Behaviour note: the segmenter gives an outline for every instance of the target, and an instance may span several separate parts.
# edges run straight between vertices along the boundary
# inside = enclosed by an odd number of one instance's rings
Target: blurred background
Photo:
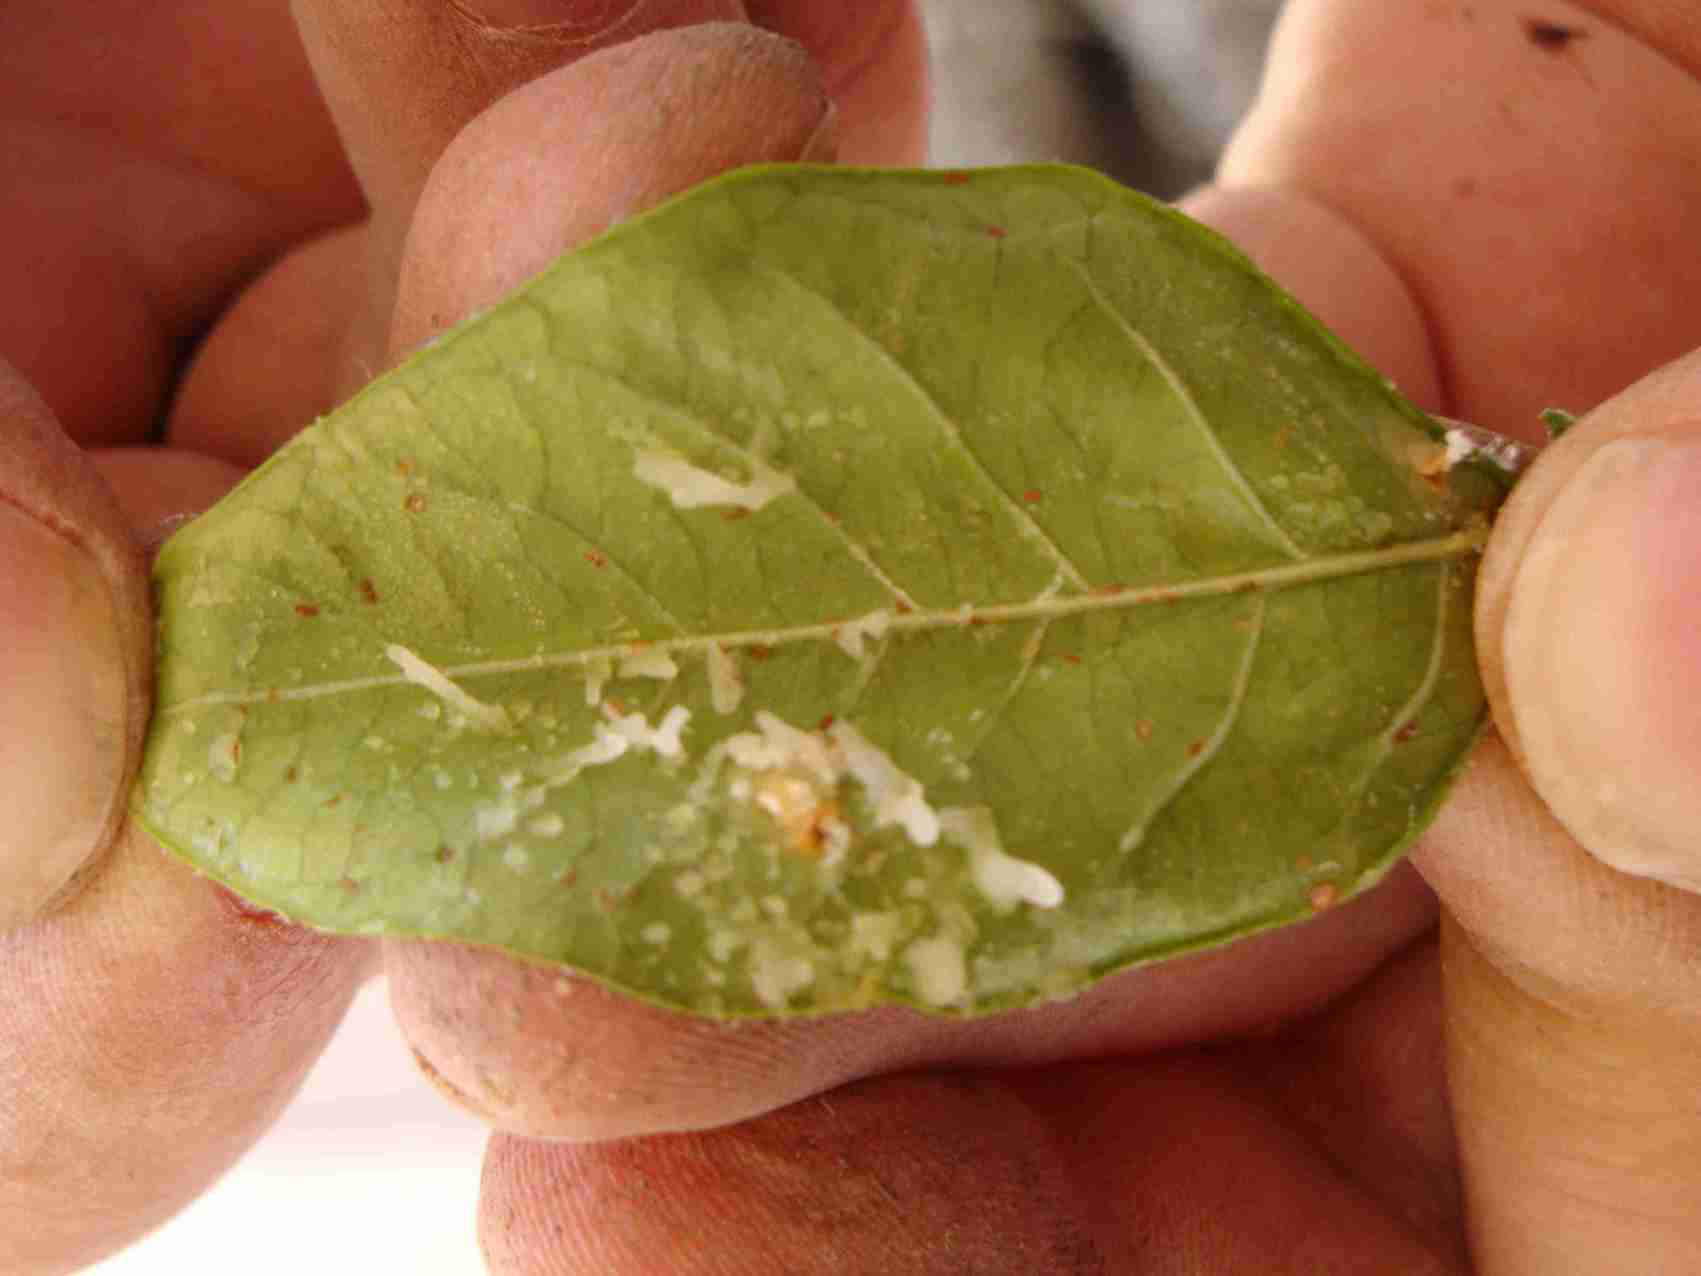
[[[445,1101],[420,1078],[391,1020],[381,979],[363,990],[337,1038],[278,1125],[212,1192],[149,1239],[91,1270],[99,1276],[171,1276],[230,1268],[251,1276],[406,1273],[410,1276],[476,1276],[483,1271],[473,1230],[484,1129]],[[1172,198],[1209,177],[1220,150],[1255,94],[1271,25],[1284,0],[920,0],[932,44],[934,96],[932,163],[961,166],[1044,160],[1087,164],[1160,197]]]

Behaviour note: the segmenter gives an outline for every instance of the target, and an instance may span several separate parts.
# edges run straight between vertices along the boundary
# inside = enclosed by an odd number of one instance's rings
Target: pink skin
[[[676,1271],[784,1271],[1369,1270],[1594,1271],[1630,1253],[1649,1271],[1701,1267],[1694,1189],[1701,1174],[1701,904],[1670,884],[1693,879],[1697,569],[1694,485],[1675,451],[1642,485],[1580,501],[1572,481],[1606,471],[1615,441],[1692,436],[1701,365],[1691,359],[1606,403],[1536,469],[1504,516],[1484,571],[1478,643],[1506,745],[1490,741],[1416,857],[1443,910],[1413,873],[1294,932],[1109,982],[1077,1003],[964,1027],[894,1011],[824,1024],[726,1030],[643,1009],[571,980],[451,945],[386,945],[400,1020],[430,1073],[501,1127],[487,1165],[480,1232],[497,1273]],[[111,606],[0,613],[7,650],[33,652],[42,676],[0,682],[14,791],[84,793],[68,818],[113,831],[66,901],[1,937],[0,1096],[0,1268],[64,1272],[122,1243],[189,1200],[263,1128],[323,1042],[375,953],[246,913],[116,821],[112,775],[129,771],[146,706],[147,620],[135,528],[196,508],[370,371],[611,219],[730,164],[830,147],[857,161],[913,161],[922,132],[919,32],[909,7],[798,0],[416,4],[298,0],[324,101],[276,0],[250,0],[177,25],[74,4],[18,0],[0,95],[9,123],[0,229],[0,339],[45,403],[0,380],[0,499],[83,546]],[[1518,429],[1550,402],[1590,407],[1701,340],[1693,255],[1701,17],[1656,0],[1550,3],[1552,21],[1587,31],[1561,51],[1533,35],[1517,0],[1294,0],[1260,105],[1194,212],[1226,230],[1425,405]],[[113,647],[103,713],[120,728],[120,757],[19,748],[15,723],[45,725],[62,688],[49,654]],[[193,333],[220,313],[171,411],[172,442],[202,451],[76,453],[47,412],[83,443],[143,438]],[[88,78],[95,35],[204,74]],[[19,589],[52,597],[30,529],[0,559]],[[485,21],[591,25],[588,41],[480,28]],[[1601,776],[1670,801],[1577,803]],[[799,38],[816,62],[745,27],[673,28],[740,16]],[[503,195],[517,192],[560,215],[503,219]],[[13,907],[28,850],[0,850]],[[1602,677],[1555,684],[1563,651]],[[1530,566],[1568,552],[1564,590]],[[622,47],[613,17],[661,32]],[[278,146],[249,145],[262,118]]]

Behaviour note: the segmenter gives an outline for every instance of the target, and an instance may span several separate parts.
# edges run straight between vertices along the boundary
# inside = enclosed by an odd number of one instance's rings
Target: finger
[[[1481,580],[1479,640],[1485,676],[1506,738],[1545,800],[1579,842],[1618,870],[1701,889],[1701,721],[1692,710],[1701,699],[1701,390],[1701,356],[1692,355],[1615,397],[1549,450],[1503,510]]]
[[[382,369],[402,245],[421,187],[448,142],[487,105],[531,78],[649,29],[743,14],[739,0],[668,0],[664,3],[616,5],[608,0],[488,0],[482,6],[455,0],[408,3],[374,0],[354,4],[301,0],[293,6],[320,80],[375,215],[298,244],[255,280],[211,329],[183,378],[168,420],[167,437],[175,443],[251,467]]]
[[[1355,224],[1404,280],[1430,323],[1451,414],[1530,438],[1540,409],[1557,404],[1583,410],[1701,341],[1701,313],[1690,302],[1701,282],[1701,259],[1691,252],[1701,208],[1701,170],[1691,161],[1701,143],[1696,81],[1679,64],[1578,5],[1557,0],[1533,10],[1520,0],[1444,6],[1418,0],[1366,5],[1347,0],[1299,0],[1284,11],[1260,99],[1222,163],[1223,183],[1297,189]]]
[[[1364,234],[1334,211],[1295,190],[1209,185],[1178,201],[1180,209],[1226,236],[1411,399],[1426,410],[1440,411],[1445,397],[1440,370],[1421,307],[1404,281]]]
[[[125,516],[151,526],[167,513],[208,505],[238,476],[226,466],[187,455],[123,453],[87,460],[55,430],[41,403],[10,378],[0,386],[0,559],[8,576],[0,776],[8,819],[0,853],[7,926],[0,929],[0,1270],[24,1276],[78,1270],[158,1224],[212,1182],[273,1118],[329,1035],[368,960],[359,946],[332,943],[247,910],[167,856],[121,818],[145,713],[150,634],[140,555],[123,526]],[[100,481],[122,485],[116,498]]]
[[[123,7],[85,0],[18,0],[5,6],[0,62],[0,350],[42,394],[70,433],[83,443],[145,439],[159,418],[179,360],[231,291],[295,240],[359,214],[359,198],[281,0],[245,0],[210,7],[186,0]]]
[[[0,805],[8,814],[0,836],[0,932],[26,922],[59,897],[100,857],[120,832],[128,786],[137,765],[148,705],[151,642],[148,599],[141,563],[115,501],[76,447],[62,433],[39,397],[11,369],[0,363],[0,641],[7,654],[0,671]]]
[[[348,388],[350,319],[367,308],[370,223],[362,221],[307,241],[278,261],[243,292],[209,332],[182,377],[166,426],[166,440],[172,445],[251,469],[295,434],[337,404]]]
[[[1514,492],[1499,521],[1480,583],[1477,647],[1505,743],[1490,742],[1420,850],[1421,865],[1451,914],[1446,947],[1451,1071],[1478,1258],[1486,1270],[1580,1271],[1578,1255],[1633,1251],[1648,1270],[1682,1270],[1701,1262],[1701,1228],[1691,1198],[1701,1174],[1701,898],[1701,738],[1693,708],[1701,688],[1701,426],[1701,358],[1689,357],[1608,402],[1552,447]]]
[[[23,1276],[79,1270],[157,1226],[211,1185],[273,1121],[327,1041],[363,975],[367,960],[359,945],[328,939],[246,910],[132,829],[83,893],[48,917],[0,937],[0,976],[7,990],[0,1013],[0,1268]]]
[[[397,357],[473,310],[491,304],[569,247],[644,208],[730,168],[761,161],[831,158],[834,113],[816,71],[798,46],[743,24],[714,24],[662,33],[627,42],[525,85],[485,112],[457,138],[437,164],[410,233],[390,338],[390,354]]]
[[[914,165],[924,161],[926,148],[927,52],[925,33],[914,0],[865,0],[853,6],[834,0],[745,0],[751,21],[800,42],[823,70],[827,91],[839,109],[839,159],[847,164]]]
[[[1301,927],[1269,932],[1220,951],[1108,978],[1070,1002],[967,1021],[934,1018],[895,1008],[810,1020],[728,1024],[649,1007],[547,966],[519,963],[486,950],[442,943],[386,941],[384,958],[395,1014],[426,1076],[453,1100],[503,1131],[584,1141],[707,1128],[739,1121],[863,1077],[919,1067],[1028,1067],[1060,1060],[1141,1054],[1181,1044],[1265,1032],[1327,1005],[1434,923],[1433,900],[1414,874],[1398,871],[1384,886]]]
[[[378,283],[393,282],[408,221],[429,172],[452,138],[482,110],[517,86],[597,50],[656,29],[744,16],[740,0],[661,0],[640,4],[585,0],[517,4],[445,0],[292,0],[299,27],[323,92],[375,216]]]
[[[553,1144],[499,1136],[490,1144],[481,1191],[481,1240],[494,1276],[621,1276],[655,1271],[657,1254],[677,1276],[727,1271],[730,1254],[739,1273],[985,1273],[1293,1273],[1382,1271],[1442,1275],[1459,1269],[1444,1107],[1435,1081],[1434,962],[1428,949],[1393,965],[1312,1039],[1003,1073],[910,1074],[864,1081],[744,1124],[714,1131],[595,1145]],[[1413,1019],[1416,1033],[1380,1033],[1390,1016]]]

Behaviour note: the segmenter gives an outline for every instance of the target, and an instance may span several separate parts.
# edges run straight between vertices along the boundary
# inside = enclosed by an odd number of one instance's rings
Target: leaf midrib
[[[1484,525],[1436,537],[1376,549],[1323,556],[1248,571],[1131,588],[1104,587],[1080,594],[1042,596],[1024,601],[889,613],[885,637],[899,634],[1060,619],[1246,592],[1295,588],[1344,577],[1469,557],[1481,552],[1490,534]],[[835,641],[843,628],[865,618],[846,617],[807,625],[702,634],[592,646],[525,657],[440,666],[442,675],[458,680],[581,666],[594,661],[618,660],[637,651],[700,654],[712,645],[725,649],[768,648],[810,641]],[[291,687],[205,693],[158,709],[165,716],[207,706],[309,700],[407,684],[410,680],[398,673]]]

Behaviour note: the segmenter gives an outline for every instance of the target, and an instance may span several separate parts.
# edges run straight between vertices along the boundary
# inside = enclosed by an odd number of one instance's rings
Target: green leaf
[[[1221,240],[1177,214],[1085,171],[1049,167],[931,174],[782,167],[736,173],[618,228],[416,357],[298,437],[158,555],[159,699],[135,809],[160,841],[258,904],[334,932],[446,937],[561,963],[651,1000],[722,1016],[817,1012],[897,1001],[944,1013],[981,1012],[1069,993],[1103,973],[1304,918],[1380,879],[1433,811],[1484,715],[1469,629],[1474,563],[1499,486],[1470,467],[1445,470],[1440,431]]]

